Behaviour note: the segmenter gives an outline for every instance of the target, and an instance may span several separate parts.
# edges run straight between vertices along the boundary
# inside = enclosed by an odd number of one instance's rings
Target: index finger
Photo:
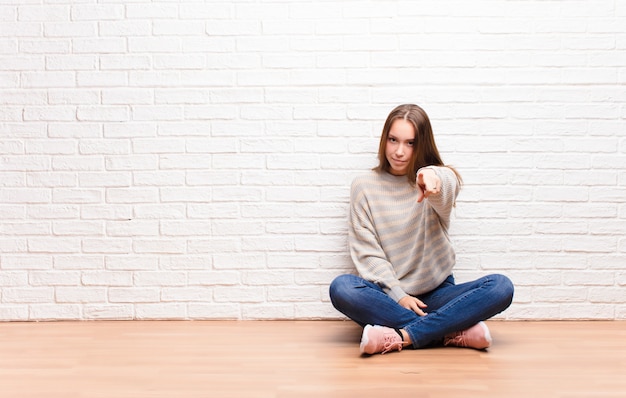
[[[422,316],[428,315],[427,314],[427,313],[423,311],[423,310],[418,307],[419,308],[414,309],[414,312],[419,315]]]
[[[427,314],[419,307],[421,307],[420,304],[421,302],[414,301],[412,304],[412,310],[417,314],[421,316],[423,316]]]

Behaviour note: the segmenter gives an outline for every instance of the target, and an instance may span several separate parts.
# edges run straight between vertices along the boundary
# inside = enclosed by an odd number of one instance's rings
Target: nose
[[[397,154],[395,155],[400,157],[404,155],[404,150],[402,145],[398,145],[395,152]]]

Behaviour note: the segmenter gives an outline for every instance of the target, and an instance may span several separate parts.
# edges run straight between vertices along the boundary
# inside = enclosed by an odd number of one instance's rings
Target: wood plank
[[[495,342],[487,352],[449,347],[405,351],[362,358],[357,350],[361,329],[351,322],[345,321],[98,321],[87,322],[0,323],[0,397],[64,397],[383,397],[400,396],[445,398],[450,397],[621,397],[626,397],[626,322],[614,321],[566,322],[488,322]]]

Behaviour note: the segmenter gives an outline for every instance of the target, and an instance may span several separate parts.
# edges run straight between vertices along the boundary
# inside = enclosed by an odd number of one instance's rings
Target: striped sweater
[[[429,166],[441,179],[443,185],[439,194],[431,195],[420,203],[417,202],[417,188],[411,186],[405,176],[395,176],[385,172],[381,173],[374,171],[354,179],[351,188],[349,234],[349,245],[351,257],[360,276],[381,286],[388,295],[397,301],[406,295],[417,295],[431,291],[438,286],[450,275],[455,264],[455,254],[447,233],[450,221],[450,215],[460,187],[454,172],[446,167]]]

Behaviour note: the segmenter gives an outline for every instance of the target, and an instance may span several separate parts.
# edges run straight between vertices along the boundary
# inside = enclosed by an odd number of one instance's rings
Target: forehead
[[[403,140],[411,140],[415,138],[415,132],[414,128],[412,124],[406,120],[402,119],[396,119],[392,124],[390,128],[389,134],[394,136],[395,138]]]

